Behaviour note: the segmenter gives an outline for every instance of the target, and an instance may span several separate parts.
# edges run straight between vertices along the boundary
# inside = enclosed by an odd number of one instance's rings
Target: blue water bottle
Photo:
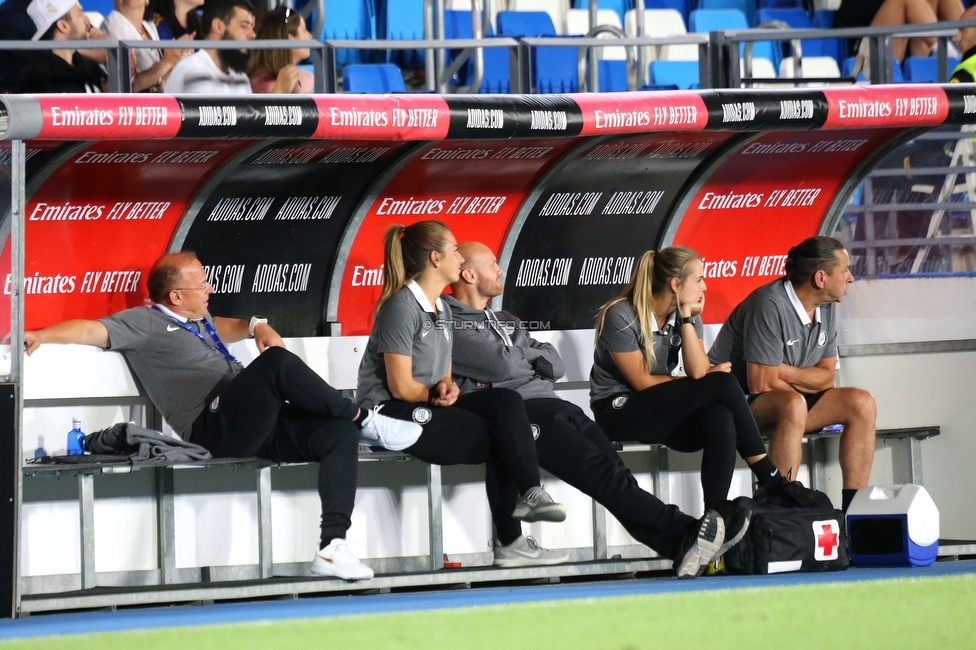
[[[34,453],[34,458],[41,458],[47,456],[47,452],[44,448],[44,440],[43,436],[38,436],[37,443],[37,447]]]
[[[85,435],[81,430],[81,420],[77,418],[73,418],[73,427],[67,436],[67,455],[80,455],[85,453],[84,446]]]

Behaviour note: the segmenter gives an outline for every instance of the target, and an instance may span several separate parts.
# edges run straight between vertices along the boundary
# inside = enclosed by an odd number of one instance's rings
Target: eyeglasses
[[[177,291],[205,291],[209,288],[212,288],[212,286],[209,282],[205,282],[205,283],[199,286],[195,287],[187,287],[177,288],[171,289]]]

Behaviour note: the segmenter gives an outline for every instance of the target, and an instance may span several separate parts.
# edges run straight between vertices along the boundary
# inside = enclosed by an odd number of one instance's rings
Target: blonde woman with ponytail
[[[681,452],[703,451],[701,477],[706,511],[717,510],[726,520],[726,548],[739,541],[748,525],[748,516],[727,501],[737,453],[746,460],[761,485],[782,485],[786,480],[769,460],[758,429],[745,398],[727,363],[711,367],[702,342],[703,328],[700,316],[705,304],[704,265],[696,252],[688,247],[676,246],[643,254],[625,291],[602,307],[597,317],[594,362],[590,377],[590,398],[595,420],[611,440],[662,444]],[[672,376],[680,361],[686,377]]]
[[[376,443],[389,449],[403,450],[429,463],[444,465],[486,463],[486,487],[493,518],[508,517],[524,521],[564,521],[565,507],[554,502],[541,486],[534,439],[521,397],[515,391],[499,388],[487,388],[461,396],[451,373],[453,322],[450,307],[439,297],[448,285],[459,280],[462,261],[455,237],[443,223],[436,221],[420,221],[409,226],[392,225],[385,234],[384,284],[364,356],[359,369],[357,400],[361,408],[403,421],[412,421],[422,426],[420,435],[409,438],[380,436]],[[566,561],[567,554],[534,547],[526,556],[525,564],[553,564]],[[497,541],[505,547],[516,543],[515,539]]]

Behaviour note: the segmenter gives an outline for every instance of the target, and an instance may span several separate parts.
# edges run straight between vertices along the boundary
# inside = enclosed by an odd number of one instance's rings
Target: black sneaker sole
[[[695,541],[675,567],[677,578],[684,579],[697,577],[702,574],[710,561],[717,556],[724,541],[724,519],[715,511],[709,511],[702,519],[698,529]]]

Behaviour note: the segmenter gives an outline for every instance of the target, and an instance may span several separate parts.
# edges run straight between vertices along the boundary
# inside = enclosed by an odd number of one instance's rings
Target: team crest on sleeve
[[[541,432],[541,430],[539,426],[535,424],[530,424],[532,435],[534,440],[538,440]]]
[[[432,411],[426,407],[416,407],[412,413],[412,420],[418,424],[424,425],[430,421],[432,417]]]
[[[617,410],[622,409],[628,400],[628,396],[622,395],[613,399],[612,403],[612,407]]]
[[[818,339],[818,347],[822,347],[825,345],[827,337],[825,332],[821,331],[819,334]]]

